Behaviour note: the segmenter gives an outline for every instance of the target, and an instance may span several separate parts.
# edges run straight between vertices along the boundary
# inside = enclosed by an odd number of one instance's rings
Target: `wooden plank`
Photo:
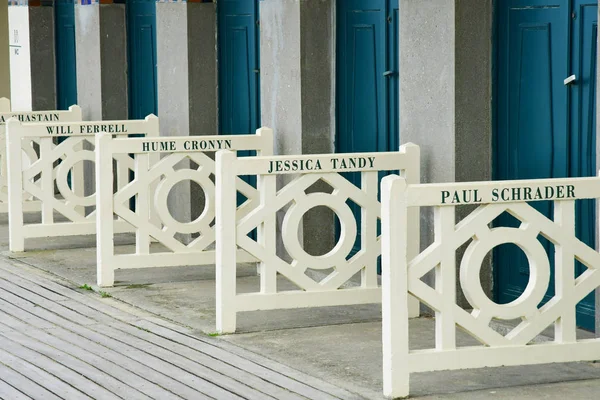
[[[265,379],[259,377],[241,368],[234,364],[228,364],[220,359],[206,354],[192,347],[186,346],[169,339],[165,338],[155,331],[148,332],[130,325],[114,323],[111,326],[123,332],[154,344],[174,353],[201,364],[218,373],[231,377],[240,382],[276,399],[285,400],[301,400],[301,397]]]
[[[67,298],[60,302],[53,301],[39,295],[35,291],[35,287],[25,289],[6,280],[0,279],[0,288],[10,293],[20,297],[60,315],[72,321],[85,325],[100,322],[111,322],[113,319],[103,313],[99,313],[91,308],[85,305]],[[93,319],[89,316],[91,311],[95,314]]]
[[[201,359],[204,364],[211,358],[223,362],[218,367],[222,373],[229,369],[227,365],[241,372],[255,376],[266,383],[253,382],[259,391],[269,394],[283,393],[279,387],[307,398],[320,399],[360,399],[361,397],[323,381],[242,349],[232,344],[209,338],[199,338],[191,335],[188,329],[154,318],[147,318],[149,321],[135,321],[135,325],[142,329],[147,329],[157,336],[153,342],[165,345],[163,340],[172,341],[191,350],[206,355]],[[143,376],[169,390],[185,398],[202,398],[200,394],[191,388],[195,384],[186,377],[182,383],[178,379],[187,373],[169,362],[169,357],[164,360],[153,355],[152,346],[139,350],[136,345],[124,342],[122,337],[108,337],[103,335],[101,326],[95,327],[93,331],[64,318],[60,315],[27,303],[18,303],[21,308],[10,305],[7,310],[2,307],[7,302],[2,302],[0,308],[16,317],[42,329],[53,327],[52,334],[66,341],[83,341],[85,348],[94,349],[96,355],[108,354],[112,362],[120,362],[124,368],[138,371],[141,365],[144,369]],[[32,293],[49,301],[59,299],[50,292],[69,300],[61,300],[66,307],[53,309],[61,313],[66,310],[79,314],[83,313],[89,319],[111,320],[115,318],[131,321],[136,319],[132,315],[63,285],[61,281],[53,277],[49,281],[40,276],[38,271],[24,264],[21,268],[7,269],[6,265],[0,265],[0,277],[15,281],[10,288],[17,292],[16,286],[25,293]],[[129,324],[112,322],[115,328],[129,335],[133,328]],[[171,351],[175,348],[180,356],[187,357],[180,346],[164,346]],[[265,385],[271,382],[276,388],[268,390]],[[197,397],[191,397],[191,392],[195,393]],[[182,388],[189,388],[188,393]],[[170,376],[162,375],[167,372]]]
[[[104,326],[100,327],[92,326],[90,328],[107,336],[112,337],[146,352],[153,355],[158,358],[169,362],[189,375],[188,379],[194,380],[198,377],[216,385],[208,394],[220,400],[239,398],[245,398],[251,400],[262,400],[270,397],[252,388],[234,380],[233,378],[219,374],[202,365],[183,357],[168,351],[143,340],[127,335],[122,332],[111,327]]]
[[[138,380],[145,385],[144,378],[175,394],[186,399],[206,399],[209,398],[170,377],[159,372],[161,365],[154,363],[150,364],[154,369],[150,368],[146,364],[129,357],[136,350],[111,339],[105,341],[101,344],[60,327],[56,327],[47,331],[50,331],[54,337],[69,343],[76,343],[91,353],[105,358],[117,364],[139,376]],[[94,332],[88,331],[93,335],[92,339],[104,338]],[[28,326],[28,333],[37,328]],[[45,321],[40,318],[33,316],[36,320]],[[116,348],[122,352],[117,352]],[[1,317],[5,318],[6,314]]]
[[[53,314],[60,317],[59,324],[63,321],[69,321],[74,322],[80,325],[89,325],[96,324],[97,322],[84,316],[79,317],[79,315],[61,306],[57,303],[44,302],[41,304],[37,304],[16,295],[2,288],[2,284],[0,281],[0,299],[13,305],[26,310],[36,308]],[[64,316],[66,313],[67,317]]]
[[[9,365],[15,371],[44,388],[40,393],[52,392],[46,397],[49,399],[72,398],[76,399],[90,398],[85,392],[81,392],[65,382],[41,368],[9,353],[3,349],[0,349],[0,364]],[[35,386],[31,385],[30,387],[33,393],[37,393]],[[47,398],[41,396],[35,398]]]
[[[105,399],[110,400],[119,399],[119,397],[104,387],[98,384],[81,373],[90,373],[92,372],[87,367],[83,366],[84,371],[79,372],[68,367],[62,364],[66,360],[58,354],[49,348],[45,349],[40,349],[43,353],[22,345],[2,333],[2,340],[6,347],[6,351],[19,358],[48,372],[81,392],[85,393],[99,400]],[[58,360],[52,359],[52,356],[56,356]],[[47,386],[50,390],[53,386]]]
[[[162,366],[160,371],[170,376],[176,377],[178,381],[207,395],[221,399],[239,398],[213,384],[212,382],[201,379],[185,370],[171,364],[168,357],[164,360],[154,356],[154,349],[141,350],[134,345],[129,346],[119,346],[132,358],[147,365],[153,365],[157,364]],[[22,302],[22,309],[48,321],[64,327],[74,332],[89,338],[90,330],[69,321],[40,307],[35,307],[26,302]],[[104,326],[98,326],[99,334],[93,339],[99,342],[106,341],[108,335],[105,335]],[[119,336],[113,339],[124,344],[128,344],[123,339],[125,338]],[[112,342],[109,346],[114,346],[116,342]]]
[[[363,398],[334,385],[296,370],[285,365],[253,353],[230,343],[209,338],[202,338],[190,335],[186,329],[157,318],[150,318],[137,324],[152,331],[159,331],[158,327],[163,327],[170,330],[174,340],[183,341],[185,337],[191,338],[199,348],[207,354],[211,354],[240,366],[245,365],[254,368],[255,373],[267,373],[268,379],[276,379],[287,378],[285,387],[309,398],[320,399],[333,398],[347,400],[363,400]],[[212,346],[215,350],[209,350],[207,346]]]
[[[29,350],[34,354],[38,354],[36,362],[44,362],[44,356],[49,360],[59,364],[66,369],[70,369],[73,373],[81,375],[90,382],[83,380],[81,382],[75,381],[81,390],[87,385],[89,387],[90,393],[96,396],[96,391],[98,387],[103,388],[106,393],[98,393],[105,398],[121,397],[134,400],[146,400],[150,398],[123,382],[104,372],[103,370],[109,363],[104,362],[98,357],[94,357],[97,364],[89,364],[65,352],[39,342],[14,330],[13,329],[12,333],[4,332],[0,336],[4,338],[9,339],[16,343]],[[61,368],[62,372],[60,376],[64,376],[67,371]]]
[[[53,292],[84,304],[92,304],[95,309],[115,318],[126,319],[131,319],[132,315],[126,312],[102,302],[94,299],[87,295],[78,292],[72,288],[64,285],[69,283],[50,275],[43,278],[39,276],[41,271],[20,260],[11,259],[11,263],[17,264],[12,268],[8,268],[0,262],[0,270],[12,276],[15,276],[31,283],[35,286],[39,286]],[[72,285],[75,286],[74,282]]]
[[[0,362],[0,377],[5,384],[10,386],[27,398],[54,400],[60,400],[60,397],[44,388],[24,375],[5,365]],[[4,394],[0,388],[0,398],[12,399],[12,396],[4,397]]]
[[[68,298],[56,292],[40,286],[39,285],[35,285],[38,294],[52,301],[60,302],[68,299]],[[11,274],[4,270],[0,268],[0,278],[19,286],[23,287],[30,282],[17,276],[18,275]]]
[[[0,379],[0,399],[13,400],[26,400],[31,398],[19,391],[4,381]]]
[[[49,332],[40,330],[20,322],[15,318],[3,313],[0,310],[0,321],[5,325],[13,328],[13,335],[8,335],[10,338],[17,334],[32,339],[70,355],[82,361],[99,369],[104,373],[116,379],[125,383],[140,392],[152,398],[169,399],[181,398],[170,392],[134,373],[124,368],[121,364],[125,358],[123,356],[110,360],[101,353],[93,352],[93,343],[82,343],[84,340],[65,341],[53,335],[54,331]],[[104,353],[110,351],[104,347]],[[136,397],[135,392],[132,398]]]

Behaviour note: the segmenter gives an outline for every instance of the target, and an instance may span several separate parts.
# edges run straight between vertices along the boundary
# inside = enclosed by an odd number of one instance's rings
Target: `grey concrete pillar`
[[[265,0],[260,2],[261,118],[262,125],[274,129],[277,154],[312,154],[334,152],[334,97],[333,93],[334,55],[334,0]],[[318,208],[312,210],[305,216],[302,227],[305,249],[312,254],[323,254],[334,246],[334,220],[331,210]],[[312,190],[328,190],[324,184],[318,184]]]
[[[127,42],[125,4],[98,4],[82,5],[78,2],[75,6],[76,50],[78,102],[82,108],[84,119],[89,120],[111,120],[128,118]]]
[[[8,4],[4,5],[0,5],[0,98],[5,97],[10,99],[10,77],[9,44],[9,35],[8,12]]]
[[[156,6],[157,42],[158,100],[161,136],[213,135],[217,133],[217,88],[215,36],[216,32],[216,7],[215,3],[158,2]],[[195,219],[202,211],[204,207],[203,191],[195,185],[185,182],[171,192],[168,200],[170,209],[176,219],[185,222]]]
[[[179,2],[176,3],[156,3],[156,9],[158,105],[161,136],[189,136],[190,132],[189,119],[189,82],[187,28],[187,3]],[[190,190],[191,186],[189,180],[177,184],[176,188],[169,193],[168,200],[168,209],[175,219],[181,222],[191,222]],[[178,167],[187,167],[190,161],[186,160],[184,165]]]
[[[492,15],[492,0],[400,0],[400,138],[402,143],[413,142],[421,146],[421,174],[423,182],[445,182],[491,180],[492,117],[491,105]],[[431,243],[433,236],[433,218],[430,212],[422,212],[422,247]],[[481,281],[485,291],[490,294],[492,288],[492,275],[489,260],[483,268]],[[458,220],[468,212],[465,207],[457,212]],[[464,298],[459,290],[459,302],[464,303]]]
[[[82,5],[78,2],[75,6],[76,52],[78,104],[82,107],[84,120],[123,120],[128,119],[127,43],[125,4],[98,4]],[[85,169],[85,193],[88,195],[95,192],[95,180],[94,171]]]
[[[10,56],[12,109],[17,110],[49,110],[56,109],[56,79],[54,45],[54,16],[53,7],[45,6],[30,7],[25,5],[10,5],[8,10],[9,20],[9,37],[11,49]]]

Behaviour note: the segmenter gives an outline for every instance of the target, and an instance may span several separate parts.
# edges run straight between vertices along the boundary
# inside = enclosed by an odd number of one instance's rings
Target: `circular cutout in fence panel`
[[[155,205],[156,211],[164,225],[176,232],[185,234],[190,233],[200,233],[210,229],[210,224],[214,219],[214,204],[215,188],[213,182],[204,174],[197,170],[185,169],[168,173],[166,178],[160,182],[155,194]],[[168,202],[169,195],[179,184],[185,181],[190,181],[196,183],[204,193],[204,210],[197,218],[190,222],[180,222],[174,217],[169,209]],[[191,196],[186,196],[187,200]],[[175,195],[171,193],[171,197]]]
[[[69,156],[60,163],[57,169],[56,176],[56,184],[63,197],[69,202],[75,205],[86,206],[92,206],[96,204],[95,193],[83,197],[75,194],[69,186],[68,181],[68,174],[71,170],[75,169],[75,165],[81,162],[82,166],[77,166],[77,168],[81,168],[81,174],[83,175],[85,160],[92,165],[95,165],[95,155],[93,151],[85,150],[74,153]],[[71,181],[75,184],[74,180]]]
[[[338,241],[337,238],[332,238],[328,235],[332,232],[329,230],[323,230],[316,227],[312,232],[308,233],[304,230],[304,241],[305,245],[303,247],[310,256],[317,257],[322,256],[332,251]],[[307,220],[314,224],[326,224],[330,223],[339,228],[339,218],[333,210],[326,206],[315,206],[317,207],[310,208],[303,216],[298,228],[298,238],[302,237],[304,227],[302,222]],[[312,242],[309,250],[306,244],[308,235],[308,241]],[[339,231],[337,227],[335,231]]]
[[[461,287],[465,296],[474,309],[478,310],[481,316],[487,318],[496,318],[508,320],[535,315],[538,311],[538,306],[543,299],[550,283],[550,264],[545,248],[537,239],[537,233],[523,229],[503,227],[492,229],[486,234],[481,235],[468,246],[460,265],[460,277]],[[505,244],[513,244],[519,247],[525,254],[529,267],[529,281],[522,295],[512,302],[505,304],[498,304],[489,299],[482,287],[480,277],[481,266],[487,254],[496,247]]]
[[[282,240],[289,255],[300,264],[301,268],[320,269],[327,269],[342,266],[347,264],[346,258],[353,248],[357,235],[357,224],[354,215],[343,198],[331,194],[321,193],[313,193],[296,199],[296,203],[289,208],[284,217],[282,228]],[[309,210],[321,206],[329,208],[336,214],[340,224],[340,237],[335,246],[328,253],[318,256],[307,254],[300,242],[298,232],[303,217]]]

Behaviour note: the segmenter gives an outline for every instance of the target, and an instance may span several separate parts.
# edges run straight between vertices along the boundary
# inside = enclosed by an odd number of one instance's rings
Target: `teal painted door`
[[[337,7],[336,126],[337,124],[335,147],[337,153],[393,151],[398,149],[399,139],[399,84],[398,29],[399,25],[398,0],[337,0]],[[355,185],[360,186],[360,174],[355,173],[346,175]],[[350,206],[360,221],[360,208],[352,202]],[[355,247],[356,251],[360,244],[360,237],[357,237]]]
[[[72,0],[57,0],[54,5],[55,17],[55,40],[56,62],[56,78],[57,100],[57,108],[60,110],[66,110],[72,105],[77,104],[76,56],[75,49],[75,29],[74,4]]]
[[[258,11],[258,2],[254,0],[219,0],[217,4],[218,20],[219,91],[219,134],[245,134],[254,133],[260,124],[260,106],[259,93],[260,85]]]
[[[525,179],[595,175],[595,100],[597,5],[593,0],[510,0],[497,3],[497,84],[495,152],[494,173],[496,179]],[[494,253],[494,261],[496,300],[503,304],[512,301],[521,295],[529,279],[529,271],[524,253],[513,246],[500,246]],[[592,202],[578,202],[577,207],[577,235],[592,246],[594,242],[594,211]],[[578,304],[578,325],[589,329],[594,327],[593,294]],[[542,213],[552,216],[552,204],[545,202],[532,204]],[[499,225],[516,225],[512,217],[505,215],[498,220]],[[552,261],[554,249],[550,242],[540,237]],[[578,77],[574,84],[564,85],[564,79],[573,74]],[[552,279],[546,301],[555,293]],[[584,270],[578,265],[578,274]]]
[[[127,0],[127,13],[129,65],[128,69],[129,91],[129,117],[133,119],[142,119],[151,114],[158,115],[157,98],[157,69],[156,46],[156,5],[154,1],[142,0]]]

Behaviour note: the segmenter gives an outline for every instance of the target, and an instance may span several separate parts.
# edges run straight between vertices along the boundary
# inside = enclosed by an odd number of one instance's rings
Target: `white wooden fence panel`
[[[420,162],[418,145],[409,144],[401,147],[400,152],[314,155],[239,158],[233,153],[224,151],[217,154],[216,228],[217,232],[217,331],[224,333],[236,332],[236,313],[243,311],[359,304],[381,302],[381,290],[378,284],[377,263],[381,250],[377,229],[381,208],[378,199],[378,176],[381,171],[401,171],[411,183],[419,183]],[[303,217],[309,210],[323,205],[334,211],[340,222],[340,239],[331,251],[321,256],[313,256],[306,252],[300,242],[298,232]],[[236,266],[241,260],[236,256],[241,248],[260,261],[260,292],[238,294],[236,288]],[[255,175],[259,177],[260,203],[252,212],[241,218],[235,215],[235,195],[240,175]],[[409,252],[415,256],[419,250],[419,209],[410,212],[408,221],[413,239]],[[278,212],[284,213],[280,238],[292,262],[285,261],[276,249],[276,217]],[[361,208],[360,225],[361,249],[350,257],[359,229],[355,216],[346,202],[351,200]],[[334,188],[332,193],[306,193],[307,188],[321,180]],[[286,278],[297,286],[298,290],[278,290],[278,275]],[[361,172],[361,187],[357,187],[343,176],[343,172]],[[277,177],[283,174],[295,174],[283,188],[277,189]],[[357,273],[361,275],[359,287],[346,289],[342,287]],[[309,270],[318,270],[328,275],[319,281],[308,275]],[[418,303],[414,300],[411,304],[411,316],[418,316]],[[254,230],[258,229],[258,237],[255,241],[247,235]],[[334,220],[322,222],[333,224]]]
[[[83,235],[96,233],[96,211],[88,208],[96,206],[96,194],[84,194],[84,160],[95,164],[94,137],[105,130],[109,136],[120,136],[136,134],[146,135],[150,137],[159,136],[158,117],[150,116],[143,120],[74,122],[68,123],[38,123],[24,124],[14,119],[9,120],[7,124],[8,183],[9,203],[9,228],[10,250],[14,252],[24,251],[25,238]],[[126,154],[121,154],[114,157],[120,175],[119,188],[129,184],[129,171],[134,170],[134,160]],[[23,213],[32,210],[41,210],[41,223],[24,224]],[[132,232],[131,226],[123,221],[116,221],[118,232]],[[33,149],[32,143],[39,145],[39,157]],[[24,162],[23,153],[29,157],[29,162]],[[65,138],[58,144],[56,138]],[[57,213],[63,217],[56,220]],[[112,165],[113,159],[106,161]],[[59,192],[55,194],[55,184]]]
[[[413,185],[403,178],[389,175],[382,182],[382,251],[384,394],[390,398],[409,396],[409,373],[417,372],[590,360],[600,359],[600,339],[576,340],[576,304],[600,286],[600,254],[575,237],[575,200],[600,198],[600,178],[584,178]],[[526,255],[530,271],[529,281],[522,296],[508,304],[498,304],[489,299],[481,287],[480,270],[484,259],[495,247],[509,243],[518,246]],[[408,337],[408,300],[410,294],[434,309],[436,317],[435,348],[410,351]],[[411,234],[406,223],[410,210],[424,206],[433,206],[435,211],[435,242],[415,257],[407,251]],[[554,244],[555,294],[543,307],[538,307],[548,289],[550,278],[550,259],[538,238],[540,234]],[[456,305],[456,249],[468,243],[458,273],[461,289],[474,311],[470,312]],[[503,336],[490,327],[491,319],[522,320],[512,331]],[[481,346],[458,347],[456,341],[457,325],[480,342]],[[493,220],[507,212],[521,222],[519,227],[490,227]],[[534,201],[553,201],[554,215],[551,220],[527,203]],[[532,344],[532,340],[553,323],[556,337],[551,343]],[[463,205],[479,206],[459,223],[455,223],[455,207]],[[420,279],[430,271],[434,271],[435,281],[433,288]],[[575,260],[586,266],[588,270],[575,278]]]
[[[10,100],[7,98],[2,97],[1,99],[0,97],[0,113],[6,113],[11,111]]]
[[[208,153],[223,149],[238,151],[252,150],[262,155],[273,155],[273,134],[269,128],[260,128],[255,135],[234,135],[115,139],[108,135],[99,135],[96,139],[96,164],[102,166],[96,170],[97,193],[100,197],[97,209],[98,228],[97,245],[97,277],[99,286],[113,286],[115,269],[180,266],[187,265],[213,265],[215,261],[215,251],[212,247],[215,242],[215,186],[213,182],[215,163]],[[195,182],[202,188],[206,202],[203,212],[196,220],[186,223],[177,221],[170,213],[167,203],[168,194],[177,183],[188,180]],[[134,174],[136,179],[113,193],[112,169],[111,158],[132,153],[135,158]],[[133,226],[136,233],[136,251],[129,254],[115,254],[113,238],[115,232],[114,215]],[[258,201],[258,191],[239,178],[237,192],[232,193],[234,207],[233,218],[241,218],[250,213]],[[242,250],[236,255],[245,262],[257,262],[256,258]],[[189,243],[185,243],[177,234],[198,234]],[[248,199],[236,209],[235,204],[238,191]],[[136,198],[136,210],[131,210],[127,204],[130,198]],[[161,160],[150,159],[162,155]],[[150,240],[158,242],[150,247]]]
[[[12,112],[8,109],[7,112],[0,112],[0,213],[8,213],[8,176],[6,151],[7,147],[6,142],[6,123],[9,119],[14,118],[21,122],[28,123],[73,122],[82,121],[82,112],[80,106],[71,106],[68,111],[48,111],[26,112]],[[33,142],[23,148],[23,162],[27,164],[31,164],[37,160],[37,153],[33,146]],[[26,203],[25,208],[26,211],[39,211],[40,203],[34,200]]]

